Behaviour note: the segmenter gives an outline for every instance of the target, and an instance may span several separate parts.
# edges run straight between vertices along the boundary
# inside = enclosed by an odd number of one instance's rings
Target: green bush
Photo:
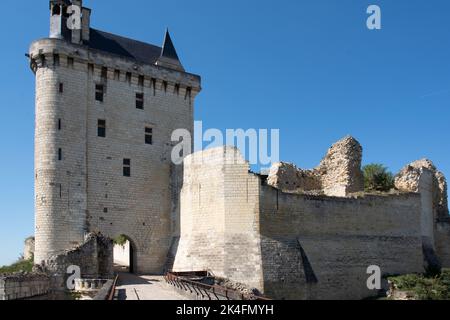
[[[392,173],[388,171],[386,167],[381,164],[370,164],[363,167],[364,177],[364,183],[365,191],[368,192],[378,191],[379,192],[385,192],[389,191],[394,188],[394,177]]]
[[[398,290],[409,292],[418,300],[450,300],[450,269],[443,269],[439,275],[433,276],[428,276],[417,274],[413,274],[394,277],[390,277],[389,280],[393,282]]]
[[[33,258],[26,260],[20,259],[16,262],[9,266],[6,266],[0,267],[0,274],[9,274],[21,272],[32,272],[32,270],[34,263]]]

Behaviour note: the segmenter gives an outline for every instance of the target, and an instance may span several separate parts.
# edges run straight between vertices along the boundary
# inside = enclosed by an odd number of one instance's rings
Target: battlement
[[[177,94],[182,97],[189,95],[193,98],[201,91],[201,80],[199,76],[149,63],[145,64],[126,57],[117,55],[83,46],[78,45],[59,39],[41,39],[32,43],[29,50],[30,65],[34,73],[41,67],[52,67],[56,66],[84,72],[91,72],[93,76],[107,80],[114,80],[148,88],[157,91],[163,91]],[[174,91],[177,87],[178,91]]]

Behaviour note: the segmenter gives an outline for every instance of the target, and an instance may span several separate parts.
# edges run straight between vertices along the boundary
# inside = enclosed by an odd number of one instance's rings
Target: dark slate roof
[[[156,63],[162,52],[162,48],[158,46],[153,45],[127,38],[90,28],[90,39],[87,44],[90,48],[122,56],[136,61],[141,63],[152,64]]]
[[[168,30],[166,30],[165,38],[162,50],[161,56],[179,61],[179,59],[176,50],[174,46]]]

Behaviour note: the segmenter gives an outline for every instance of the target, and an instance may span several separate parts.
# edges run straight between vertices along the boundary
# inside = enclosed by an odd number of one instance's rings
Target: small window
[[[115,70],[114,73],[114,79],[116,80],[120,80],[120,70]]]
[[[96,90],[95,95],[96,101],[103,102],[104,100],[104,85],[96,85]]]
[[[98,137],[104,137],[102,138],[106,137],[106,121],[104,120],[98,120]]]
[[[41,61],[42,66],[46,66],[46,58],[44,54],[40,54],[39,56]]]
[[[192,88],[190,87],[189,86],[186,90],[185,99],[189,98],[190,100],[191,98],[192,92]]]
[[[131,79],[132,75],[130,72],[127,72],[126,75],[126,81],[129,83],[131,83]]]
[[[92,64],[88,64],[88,72],[91,74],[95,73],[94,72],[94,65]]]
[[[53,9],[52,10],[52,15],[60,15],[61,13],[61,9],[60,5],[54,5]]]
[[[180,89],[180,85],[178,84],[176,84],[174,88],[174,93],[177,95],[179,95]]]
[[[151,81],[151,86],[153,90],[153,94],[155,97],[156,93],[156,79],[152,78]]]
[[[58,119],[58,130],[61,131],[62,127],[62,123],[61,119]]]
[[[145,129],[145,143],[151,145],[153,144],[153,128],[147,127]]]
[[[62,150],[60,147],[58,150],[58,160],[61,161],[62,161]]]
[[[63,83],[59,83],[59,93],[63,93],[64,91],[64,84]]]
[[[144,94],[142,93],[136,93],[136,108],[139,109],[143,110],[144,108]]]
[[[55,66],[59,66],[60,64],[60,58],[59,54],[54,54],[53,57],[54,62],[53,60],[54,67]]]
[[[108,213],[108,208],[104,208],[103,212],[106,213]]]
[[[107,67],[102,67],[101,73],[101,77],[104,79],[107,79],[107,75],[108,71]]]
[[[131,175],[131,160],[129,159],[124,159],[123,162],[123,176],[128,177],[132,176]]]
[[[74,58],[70,57],[67,58],[67,63],[69,67],[73,67],[74,65]]]
[[[139,76],[138,83],[139,86],[144,86],[144,76]]]
[[[67,18],[69,17],[68,8],[67,6],[63,6],[62,9],[62,15]]]
[[[163,81],[162,85],[164,92],[167,92],[168,84],[168,82],[167,81]]]

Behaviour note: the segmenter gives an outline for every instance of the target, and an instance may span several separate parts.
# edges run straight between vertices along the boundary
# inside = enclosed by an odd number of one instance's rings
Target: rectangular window
[[[54,62],[54,66],[59,66],[60,64],[60,58],[59,54],[54,54],[53,56]]]
[[[129,159],[124,159],[123,162],[123,176],[128,177],[132,176],[131,175],[131,160]]]
[[[101,73],[101,77],[104,79],[107,79],[107,75],[108,71],[107,67],[102,67]]]
[[[44,54],[40,54],[39,56],[41,61],[42,66],[46,66],[46,58]]]
[[[59,83],[59,93],[63,93],[64,91],[64,84],[63,83]]]
[[[62,128],[62,124],[61,119],[58,119],[58,130],[60,131]]]
[[[145,129],[145,143],[151,145],[153,144],[153,128],[147,127]]]
[[[186,89],[185,100],[188,98],[191,99],[192,92],[192,88],[190,87],[189,87]]]
[[[144,76],[139,76],[138,81],[138,85],[140,86],[144,86]]]
[[[142,109],[140,110],[144,109],[144,94],[142,93],[136,93],[136,108],[138,109]]]
[[[151,81],[151,85],[153,90],[153,94],[155,97],[156,93],[156,79],[152,78]]]
[[[102,85],[96,85],[95,88],[95,95],[96,101],[103,102],[104,100],[104,86]]]
[[[61,161],[62,161],[62,150],[60,147],[58,150],[58,160]]]
[[[126,75],[126,81],[129,83],[131,83],[131,79],[132,75],[130,72],[127,72]]]
[[[94,65],[92,64],[88,64],[88,72],[91,74],[95,73],[94,72]]]
[[[120,80],[120,70],[115,70],[114,73],[114,79],[116,80]]]
[[[70,57],[67,58],[67,63],[69,67],[73,67],[74,65],[74,58]]]
[[[106,137],[106,121],[104,120],[98,120],[98,137],[104,137],[102,138]]]

